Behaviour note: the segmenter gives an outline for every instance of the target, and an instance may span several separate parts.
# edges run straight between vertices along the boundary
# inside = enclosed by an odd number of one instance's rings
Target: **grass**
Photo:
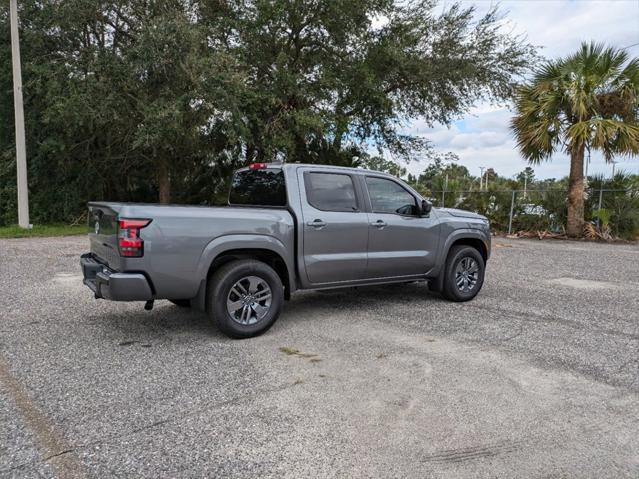
[[[6,226],[0,227],[0,238],[13,238],[36,237],[45,237],[62,236],[87,234],[87,226],[83,224],[81,225],[71,226],[63,224],[50,224],[46,225],[35,225],[30,229],[24,229],[16,225]]]
[[[317,357],[319,355],[315,354],[303,353],[297,349],[286,347],[279,347],[279,351],[289,356],[296,356],[301,358],[305,358],[310,360],[310,362],[318,362],[322,360]]]
[[[287,355],[297,355],[299,352],[299,350],[287,347],[281,347],[280,346],[279,351]]]

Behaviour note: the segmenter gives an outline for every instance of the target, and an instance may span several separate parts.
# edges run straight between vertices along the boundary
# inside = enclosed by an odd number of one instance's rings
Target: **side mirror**
[[[432,207],[432,203],[427,200],[423,199],[421,205],[421,211],[422,215],[428,216],[430,214]]]

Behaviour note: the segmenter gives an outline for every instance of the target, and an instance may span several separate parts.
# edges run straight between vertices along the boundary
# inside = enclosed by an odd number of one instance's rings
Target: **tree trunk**
[[[160,159],[158,165],[158,178],[159,200],[160,204],[166,204],[170,203],[170,177],[169,172],[168,163],[166,159]]]
[[[246,163],[249,164],[254,162],[256,151],[254,144],[247,144],[246,149]]]
[[[567,234],[571,237],[580,237],[583,235],[584,217],[584,183],[583,170],[585,146],[581,145],[577,150],[571,152],[571,159],[569,181],[567,213]]]

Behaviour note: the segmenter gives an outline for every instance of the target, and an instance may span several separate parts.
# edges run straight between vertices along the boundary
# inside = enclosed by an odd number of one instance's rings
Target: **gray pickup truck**
[[[84,282],[96,297],[119,301],[146,301],[146,309],[152,309],[154,299],[168,299],[177,305],[206,311],[225,334],[238,338],[255,336],[267,330],[278,319],[284,300],[297,290],[338,288],[399,282],[428,281],[430,289],[453,301],[466,301],[474,298],[482,286],[491,243],[488,219],[480,215],[460,210],[435,208],[401,180],[384,173],[359,169],[317,165],[256,163],[234,172],[229,197],[229,207],[211,207],[99,202],[88,203],[90,252],[80,256]]]

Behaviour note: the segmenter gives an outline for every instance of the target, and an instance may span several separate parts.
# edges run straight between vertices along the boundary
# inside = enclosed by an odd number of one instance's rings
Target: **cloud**
[[[530,42],[542,48],[542,54],[550,58],[570,53],[576,49],[582,41],[588,41],[592,39],[622,47],[639,42],[639,2],[631,0],[507,0],[498,3],[499,10],[507,16],[503,21],[505,31],[525,35]],[[483,15],[498,2],[462,0],[464,6],[475,6],[478,15]]]
[[[618,47],[623,47],[639,42],[639,0],[598,1],[576,0],[555,0],[517,1],[513,0],[500,2],[500,10],[508,14],[503,21],[505,31],[526,35],[528,42],[541,47],[541,54],[548,58],[553,58],[571,53],[577,49],[582,41],[596,40]],[[434,146],[440,151],[452,151],[458,154],[462,163],[474,174],[478,174],[480,166],[494,167],[503,176],[513,176],[528,165],[517,150],[509,125],[512,114],[508,107],[501,107],[488,104],[478,104],[462,119],[448,127],[441,125],[430,127],[420,120],[414,121],[405,129],[408,133],[423,136],[432,141]],[[534,166],[537,176],[543,178],[567,176],[569,169],[568,156],[560,152],[553,156],[553,161]],[[600,154],[592,153],[590,171],[610,174],[612,166],[604,161]],[[620,159],[617,167],[639,174],[639,159]],[[475,5],[478,15],[483,15],[495,2],[482,2],[462,1],[465,6]],[[414,173],[420,172],[426,165],[414,163],[407,168]],[[626,50],[633,56],[639,56],[639,45]]]
[[[466,133],[458,134],[450,141],[449,145],[454,148],[459,149],[463,149],[475,147],[491,147],[504,145],[509,139],[507,135],[503,132],[495,131],[482,131],[480,132]]]

